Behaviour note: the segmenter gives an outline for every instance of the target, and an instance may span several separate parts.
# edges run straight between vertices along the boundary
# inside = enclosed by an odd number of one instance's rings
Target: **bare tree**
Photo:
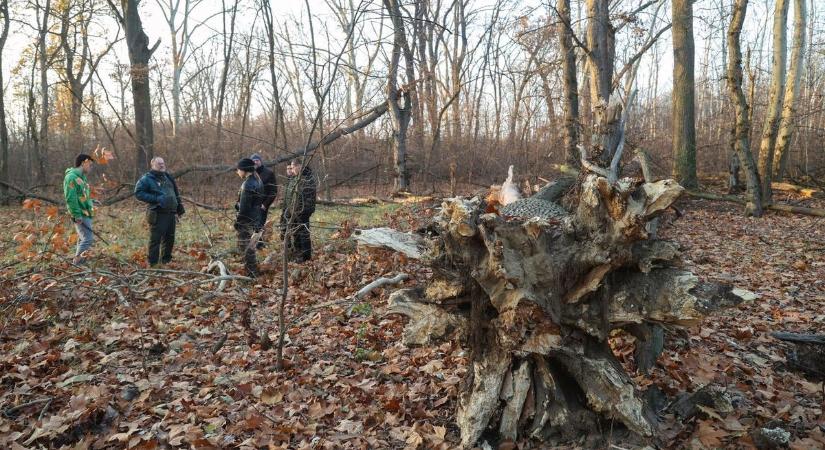
[[[275,31],[274,26],[275,20],[269,0],[261,0],[261,8],[263,11],[263,17],[268,46],[268,65],[270,73],[270,79],[272,87],[272,107],[274,118],[274,142],[280,141],[282,148],[286,149],[287,145],[284,112],[281,101],[281,96],[278,84],[278,77],[275,68],[275,63],[276,59],[275,52]]]
[[[729,95],[734,106],[736,118],[732,136],[733,144],[739,160],[744,166],[746,178],[747,197],[746,214],[758,217],[763,214],[759,176],[753,156],[750,149],[750,129],[749,106],[745,98],[742,88],[743,75],[742,70],[742,57],[740,45],[740,37],[743,23],[747,12],[748,0],[736,0],[727,38],[729,53],[727,76]]]
[[[8,188],[5,183],[9,183],[9,138],[6,120],[6,107],[4,91],[5,84],[3,78],[3,61],[2,54],[8,37],[10,24],[10,18],[8,0],[0,0],[0,14],[2,14],[3,26],[0,36],[0,183],[0,200],[0,204],[9,205]]]
[[[136,151],[136,160],[133,174],[136,179],[148,166],[149,161],[154,157],[154,138],[152,116],[152,107],[150,91],[149,68],[149,61],[160,43],[160,39],[149,49],[149,37],[145,34],[138,10],[140,0],[121,0],[121,8],[119,9],[113,4],[111,0],[107,0],[119,22],[124,25],[131,69],[131,80],[135,119]]]
[[[222,34],[223,38],[223,67],[218,88],[218,95],[216,109],[217,122],[216,129],[216,139],[215,144],[219,146],[222,140],[223,113],[229,69],[233,53],[233,42],[234,44],[236,18],[239,0],[235,0],[232,9],[227,30],[226,15],[227,15],[226,0],[221,0],[222,10],[222,18],[223,30]]]
[[[59,15],[60,21],[59,40],[64,63],[59,73],[63,79],[71,95],[69,120],[66,126],[69,136],[68,145],[70,149],[76,150],[82,147],[82,136],[81,117],[83,109],[85,90],[93,78],[100,62],[118,40],[120,31],[118,26],[115,36],[100,53],[94,56],[90,41],[90,28],[93,18],[98,14],[94,1],[85,0],[77,2],[70,2],[60,5]]]
[[[190,16],[203,2],[203,0],[155,0],[161,10],[169,29],[170,45],[170,61],[172,65],[172,84],[171,88],[172,100],[172,137],[177,136],[181,121],[181,81],[184,65],[190,55],[192,36],[199,27],[203,26],[208,18],[197,23],[190,27]]]
[[[777,0],[775,7],[773,29],[773,57],[770,96],[762,133],[758,165],[759,172],[762,183],[762,201],[768,204],[772,203],[772,190],[771,183],[772,179],[774,147],[779,124],[781,118],[783,99],[785,90],[787,51],[786,45],[787,37],[787,32],[786,28],[789,2],[785,0]]]
[[[49,99],[50,97],[48,79],[48,70],[51,65],[51,57],[47,51],[47,37],[49,29],[49,18],[51,7],[51,0],[46,0],[42,8],[42,17],[41,14],[41,6],[39,1],[35,1],[36,17],[38,25],[38,39],[37,43],[40,81],[40,122],[39,131],[36,139],[34,139],[35,156],[37,163],[37,178],[39,183],[45,183],[46,177],[45,160],[49,152]]]
[[[800,89],[804,54],[806,27],[806,0],[794,0],[794,31],[788,75],[788,80],[786,84],[782,112],[778,134],[775,145],[773,160],[773,175],[778,179],[782,178],[787,164],[788,150],[797,117],[795,105]]]
[[[410,86],[398,88],[398,72],[401,55],[403,52],[405,63],[405,68],[407,83],[413,83],[414,79],[413,55],[407,40],[398,0],[384,0],[384,5],[392,23],[394,32],[393,47],[388,70],[387,91],[387,99],[393,130],[393,148],[395,175],[395,190],[399,191],[408,189],[410,184],[407,166],[407,132],[411,118],[411,112],[415,106],[409,91]]]
[[[693,19],[692,0],[673,0],[672,7],[672,35],[674,59],[672,104],[673,110],[673,148],[674,164],[673,171],[675,179],[686,188],[698,188],[696,169],[695,103],[694,64]]]

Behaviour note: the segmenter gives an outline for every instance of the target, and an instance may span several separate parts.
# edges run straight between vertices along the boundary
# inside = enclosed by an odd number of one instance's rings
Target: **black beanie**
[[[242,158],[244,159],[239,160],[237,164],[237,169],[239,169],[245,172],[254,172],[256,168],[255,167],[255,163],[252,159],[246,158]]]
[[[92,160],[94,163],[94,159],[91,155],[81,153],[76,156],[75,161],[75,167],[80,167],[84,161],[88,160]]]

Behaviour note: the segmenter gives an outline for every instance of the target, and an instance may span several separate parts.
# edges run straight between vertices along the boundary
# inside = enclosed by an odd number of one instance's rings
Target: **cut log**
[[[779,204],[775,203],[763,206],[767,209],[778,211],[821,217],[825,217],[825,209],[821,208],[811,208]],[[731,195],[722,195],[699,191],[688,191],[689,196],[710,200],[726,201],[731,202],[738,203],[743,205],[747,203],[744,199]]]

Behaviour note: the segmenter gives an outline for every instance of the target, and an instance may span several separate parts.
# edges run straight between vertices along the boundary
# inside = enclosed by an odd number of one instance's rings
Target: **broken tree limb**
[[[370,247],[390,249],[403,254],[414,259],[420,259],[426,247],[424,239],[416,234],[401,232],[388,228],[375,228],[364,230],[356,230],[351,237],[361,245]]]
[[[216,260],[209,263],[205,270],[206,273],[211,273],[214,269],[218,269],[220,276],[225,278],[220,280],[218,286],[215,290],[215,292],[221,292],[225,288],[227,281],[225,277],[229,276],[228,272],[224,263],[218,260]]]
[[[32,198],[37,199],[53,204],[58,205],[62,205],[66,203],[61,200],[54,199],[50,197],[34,193],[31,189],[25,189],[9,183],[0,180],[0,185],[5,186],[20,194],[15,197],[22,198]]]
[[[765,206],[766,209],[820,217],[825,217],[825,209],[821,208],[810,208],[773,203]],[[731,195],[724,195],[711,193],[700,191],[691,190],[686,193],[693,197],[711,200],[724,201],[736,203],[745,205],[747,203],[744,199]]]
[[[362,299],[374,290],[381,287],[396,285],[408,279],[409,275],[401,273],[392,278],[382,277],[377,279],[365,286],[355,293],[354,298],[358,300]]]

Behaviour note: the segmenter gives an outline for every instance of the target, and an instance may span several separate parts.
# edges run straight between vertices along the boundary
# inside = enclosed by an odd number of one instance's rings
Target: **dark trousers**
[[[290,251],[298,262],[306,261],[311,259],[312,255],[311,240],[309,228],[309,221],[307,221],[289,222],[289,234],[291,238],[289,243]]]
[[[171,261],[173,248],[175,239],[176,223],[176,214],[163,212],[149,211],[147,217],[150,227],[150,236],[148,248],[148,261],[150,265],[156,265],[159,260],[163,263],[167,263]]]
[[[243,227],[237,230],[237,243],[239,252],[243,255],[243,263],[248,276],[255,277],[258,273],[258,269],[256,255],[256,246],[249,246],[251,236],[254,230],[250,227]]]

